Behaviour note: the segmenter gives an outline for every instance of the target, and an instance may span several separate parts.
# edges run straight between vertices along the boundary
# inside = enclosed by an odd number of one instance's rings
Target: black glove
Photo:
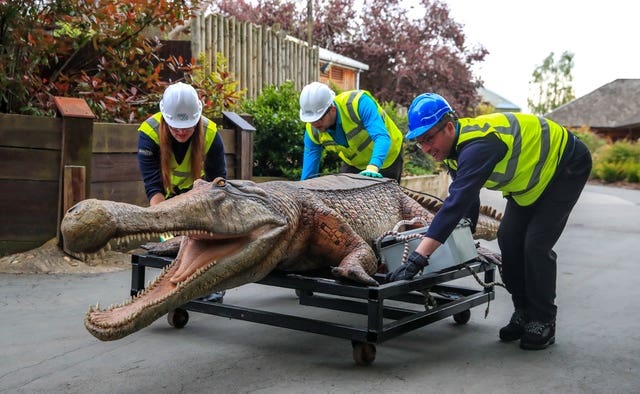
[[[429,256],[424,256],[413,250],[409,255],[407,261],[403,264],[399,266],[396,270],[387,274],[386,279],[388,282],[400,280],[409,280],[413,278],[418,272],[428,265]]]

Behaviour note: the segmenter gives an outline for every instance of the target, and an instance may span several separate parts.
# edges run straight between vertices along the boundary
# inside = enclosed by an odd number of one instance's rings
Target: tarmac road
[[[522,351],[516,343],[499,343],[497,333],[512,313],[509,297],[504,289],[496,287],[496,299],[491,303],[488,318],[484,318],[485,305],[473,308],[470,323],[457,326],[450,317],[377,345],[377,358],[369,368],[355,365],[349,340],[190,312],[190,323],[181,331],[170,327],[164,317],[137,333],[115,342],[100,342],[86,331],[81,321],[89,305],[100,301],[102,306],[123,301],[129,293],[130,271],[85,275],[0,275],[0,393],[392,393],[436,392],[441,393],[640,393],[640,285],[640,256],[640,191],[588,185],[573,213],[556,249],[559,256],[557,343],[544,351]],[[312,314],[316,318],[332,318],[333,311],[297,305],[294,291],[253,284],[227,291],[226,302]],[[501,208],[504,202],[493,192],[482,193],[484,202]],[[486,245],[495,248],[495,241]]]

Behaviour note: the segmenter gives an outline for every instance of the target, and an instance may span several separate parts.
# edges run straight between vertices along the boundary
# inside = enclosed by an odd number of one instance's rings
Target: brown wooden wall
[[[60,167],[60,148],[61,144],[60,131],[62,119],[56,118],[47,118],[0,114],[0,191],[0,256],[16,250],[26,250],[43,243],[55,236],[57,223],[58,182]]]
[[[356,90],[357,86],[357,71],[338,65],[332,65],[324,72],[320,72],[319,81],[330,86],[335,85],[342,91]]]
[[[4,191],[0,195],[0,256],[34,248],[55,237],[58,225],[61,188],[62,139],[64,123],[63,118],[34,117],[22,115],[0,114],[0,190]],[[143,206],[148,205],[137,162],[137,124],[122,124],[100,123],[89,120],[87,129],[79,132],[92,133],[91,162],[87,172],[89,192],[87,197],[125,202]],[[252,137],[253,127],[236,113],[225,113],[222,119],[214,119],[224,141],[229,179],[251,179],[253,158]]]

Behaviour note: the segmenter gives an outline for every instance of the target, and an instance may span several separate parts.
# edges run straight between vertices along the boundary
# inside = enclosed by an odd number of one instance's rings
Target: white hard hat
[[[187,128],[194,127],[200,119],[202,111],[202,104],[195,89],[191,86],[182,82],[178,82],[167,87],[164,93],[159,105],[163,118],[172,128]]]
[[[316,121],[322,117],[327,110],[332,104],[335,94],[327,85],[319,82],[312,82],[304,87],[300,95],[300,117],[301,121],[311,123]]]

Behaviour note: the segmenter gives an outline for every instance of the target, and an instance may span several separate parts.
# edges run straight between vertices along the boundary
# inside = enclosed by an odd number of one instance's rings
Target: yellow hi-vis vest
[[[489,189],[502,191],[504,196],[511,196],[519,206],[527,206],[533,204],[541,195],[553,177],[563,154],[569,134],[565,128],[550,120],[535,115],[507,113],[496,113],[473,118],[459,118],[459,134],[457,146],[472,139],[484,137],[490,133],[497,135],[507,146],[508,150],[505,156],[495,167],[489,178],[483,186]],[[443,163],[452,169],[457,170],[457,161],[446,159]]]
[[[181,190],[189,190],[195,181],[191,173],[191,143],[182,162],[178,164],[174,155],[172,153],[171,162],[171,185]],[[143,122],[138,129],[152,139],[155,143],[159,145],[159,128],[163,117],[160,111]],[[212,145],[217,133],[217,126],[214,122],[203,116],[201,118],[205,132],[205,156]],[[164,194],[167,199],[172,193],[172,189],[168,187]],[[201,176],[205,176],[204,167]]]
[[[383,163],[381,168],[387,168],[395,161],[402,148],[403,135],[395,124],[369,92],[364,90],[355,90],[341,93],[335,97],[334,101],[340,112],[343,129],[345,133],[348,146],[343,146],[335,142],[329,133],[320,131],[307,122],[306,131],[313,142],[320,144],[327,150],[337,152],[343,161],[352,166],[363,169],[369,164],[373,150],[373,141],[367,132],[358,114],[358,105],[360,97],[365,94],[373,99],[390,135],[391,143],[387,156]]]

